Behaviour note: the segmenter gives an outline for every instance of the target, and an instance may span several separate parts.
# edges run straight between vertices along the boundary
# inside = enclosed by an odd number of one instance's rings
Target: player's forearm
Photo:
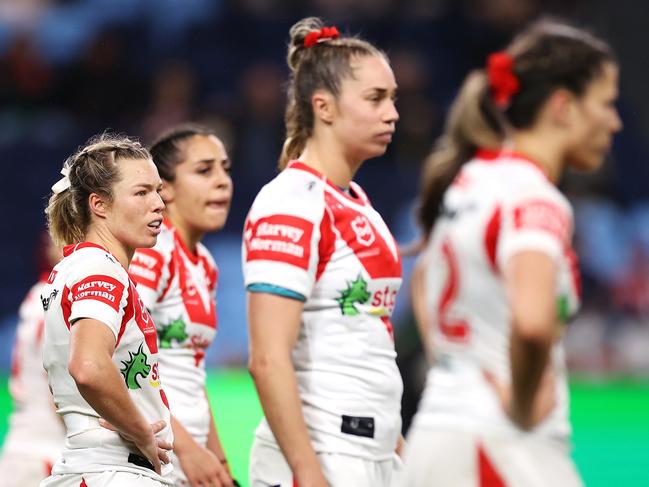
[[[178,456],[182,456],[185,452],[191,451],[191,448],[197,446],[195,440],[183,425],[172,415],[171,418],[171,425],[174,436],[174,451]]]
[[[512,389],[511,418],[521,427],[528,430],[533,424],[533,409],[535,398],[540,386],[542,378],[548,363],[551,345],[550,341],[536,337],[528,337],[517,332],[515,326],[511,336],[510,353],[512,376]]]
[[[307,428],[303,416],[294,369],[289,356],[283,357],[276,356],[259,358],[254,356],[249,367],[267,420],[291,469],[297,477],[301,471],[320,467],[314,450],[311,444]]]
[[[151,427],[136,407],[129,395],[121,375],[110,358],[98,356],[92,358],[86,357],[77,357],[70,359],[69,370],[82,396],[101,418],[105,419],[121,432],[133,438],[142,438],[149,434]]]
[[[208,433],[206,445],[207,449],[213,452],[219,459],[222,463],[227,464],[227,460],[216,426],[213,412],[211,407],[209,404],[209,397],[208,400],[208,405],[210,413],[210,417]],[[207,391],[205,391],[206,396],[207,398]]]

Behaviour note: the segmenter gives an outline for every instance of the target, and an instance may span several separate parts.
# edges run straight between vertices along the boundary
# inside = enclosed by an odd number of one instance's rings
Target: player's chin
[[[572,160],[570,165],[572,169],[582,172],[590,172],[598,170],[602,165],[605,159],[606,155],[606,151],[593,151],[592,153],[586,154],[581,155],[581,157],[576,157]]]
[[[134,248],[149,248],[154,246],[157,242],[157,238],[158,234],[157,233],[153,234],[147,231],[141,235],[140,234],[134,243]]]
[[[360,160],[365,161],[379,157],[384,155],[386,151],[386,146],[381,147],[381,146],[374,145],[369,147],[360,154]]]
[[[208,232],[213,232],[222,229],[225,224],[227,220],[228,212],[224,211],[225,212],[219,212],[219,214],[213,214],[208,217],[204,219],[202,227],[203,231]]]

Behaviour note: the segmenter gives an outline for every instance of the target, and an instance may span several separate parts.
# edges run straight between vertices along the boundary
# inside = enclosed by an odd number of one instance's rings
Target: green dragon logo
[[[128,389],[140,389],[141,387],[138,382],[138,376],[145,378],[150,374],[151,367],[147,362],[147,354],[142,350],[143,346],[142,342],[135,354],[129,351],[129,359],[121,363],[125,366],[120,371],[124,378]]]
[[[160,348],[165,349],[171,348],[172,340],[175,340],[178,344],[183,342],[189,337],[185,331],[186,327],[185,323],[180,317],[162,328],[159,333],[160,344]]]
[[[349,282],[347,287],[336,300],[339,304],[343,315],[350,316],[355,316],[360,313],[354,304],[358,303],[363,304],[367,302],[371,296],[367,289],[367,282],[363,279],[361,274],[359,274],[356,280]]]

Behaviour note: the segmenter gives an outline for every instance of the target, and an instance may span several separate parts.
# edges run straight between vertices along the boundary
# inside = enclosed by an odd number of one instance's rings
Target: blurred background
[[[5,391],[18,306],[39,272],[38,240],[44,226],[43,206],[65,158],[90,136],[108,129],[140,137],[147,143],[161,130],[190,119],[213,126],[226,143],[233,163],[234,203],[226,228],[206,240],[221,270],[218,292],[219,336],[207,356],[215,410],[240,478],[245,478],[247,452],[260,411],[245,368],[247,349],[244,288],[239,264],[242,224],[256,191],[276,174],[276,163],[283,141],[284,85],[288,74],[284,59],[289,27],[301,17],[318,14],[344,31],[360,34],[388,52],[399,86],[398,108],[401,116],[392,146],[384,157],[366,163],[357,178],[402,245],[413,241],[418,235],[413,215],[420,165],[441,130],[445,113],[463,77],[472,68],[482,66],[488,53],[503,47],[514,32],[539,15],[555,15],[592,28],[615,47],[622,69],[620,111],[625,125],[603,170],[592,176],[569,174],[561,184],[575,206],[578,248],[584,284],[584,307],[579,317],[568,327],[567,340],[569,362],[573,375],[573,420],[575,431],[575,457],[589,485],[649,485],[649,474],[644,466],[649,458],[649,137],[649,99],[645,96],[649,81],[648,32],[649,3],[627,0],[0,0],[0,207],[3,213],[0,225],[0,444],[11,404]],[[395,316],[396,341],[407,390],[404,399],[405,427],[416,404],[425,366],[408,305],[408,285],[403,286]],[[406,277],[412,266],[411,258],[404,261]]]

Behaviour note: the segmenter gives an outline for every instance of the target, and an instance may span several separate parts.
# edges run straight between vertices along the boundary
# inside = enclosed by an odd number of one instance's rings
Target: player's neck
[[[533,131],[517,131],[513,136],[511,150],[527,157],[541,166],[550,180],[556,184],[559,180],[562,174],[564,165],[562,146],[558,143],[548,142],[549,138],[541,135]]]
[[[314,138],[313,137],[308,140],[304,151],[299,160],[320,172],[336,185],[342,188],[348,188],[356,172],[362,163],[362,161],[355,161],[350,156],[346,155],[338,143],[334,140],[329,140],[326,137]]]
[[[165,217],[176,231],[186,248],[192,253],[196,253],[198,243],[201,241],[204,236],[204,232],[197,231],[189,226],[186,221],[174,212],[173,209],[168,206],[165,212]]]
[[[121,265],[126,269],[128,269],[135,250],[126,246],[120,242],[109,232],[101,228],[91,227],[86,234],[86,241],[99,245],[106,249],[112,256],[116,258]]]

